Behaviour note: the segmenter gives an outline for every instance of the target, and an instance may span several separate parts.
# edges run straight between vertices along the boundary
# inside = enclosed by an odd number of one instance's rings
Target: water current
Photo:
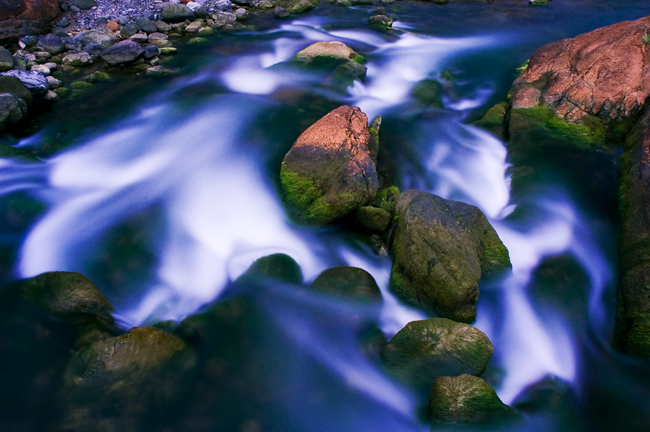
[[[617,230],[612,208],[602,209],[603,196],[580,195],[589,179],[571,177],[572,168],[559,166],[525,199],[511,200],[508,156],[504,142],[470,124],[493,104],[505,99],[515,68],[543,44],[612,23],[648,14],[645,2],[570,2],[554,0],[547,9],[511,4],[452,3],[442,8],[432,4],[399,2],[393,7],[398,20],[391,35],[366,28],[370,8],[340,8],[325,5],[293,20],[261,23],[258,30],[224,36],[201,48],[186,47],[185,54],[174,60],[183,69],[180,77],[155,83],[135,93],[128,87],[101,108],[102,92],[96,93],[95,110],[84,127],[64,126],[71,115],[82,116],[83,108],[72,106],[45,114],[39,130],[27,138],[6,138],[8,144],[36,151],[64,129],[68,146],[41,155],[42,164],[0,159],[0,204],[9,209],[14,201],[33,209],[26,222],[6,223],[2,231],[4,282],[55,270],[78,271],[93,278],[116,308],[116,317],[124,328],[171,319],[180,320],[212,301],[256,259],[279,251],[296,259],[307,282],[329,267],[344,265],[360,267],[372,273],[385,297],[380,311],[366,311],[389,339],[408,322],[426,316],[402,304],[387,290],[391,258],[376,254],[368,243],[345,227],[307,228],[290,222],[277,190],[278,163],[300,133],[330,109],[343,104],[359,106],[369,117],[383,116],[379,166],[402,190],[415,188],[476,205],[488,216],[510,253],[514,271],[505,278],[482,284],[476,326],[486,333],[496,349],[486,376],[505,403],[524,403],[533,388],[560,388],[569,412],[551,409],[533,415],[526,430],[578,430],[623,424],[622,431],[648,424],[647,404],[650,388],[648,369],[611,349],[615,304]],[[302,381],[334,389],[317,407],[296,399],[283,401],[281,417],[296,430],[427,430],[417,419],[418,402],[363,354],[343,323],[349,305],[326,298],[297,296],[291,288],[275,286],[256,294],[274,321],[273,328],[297,355],[284,357],[283,384],[277,387],[278,399]],[[339,93],[308,73],[292,75],[270,68],[315,41],[344,41],[368,59],[368,78]],[[443,81],[443,110],[419,105],[411,95],[416,83],[428,78]],[[615,172],[613,159],[603,154],[605,169]],[[615,173],[608,189],[615,192]]]

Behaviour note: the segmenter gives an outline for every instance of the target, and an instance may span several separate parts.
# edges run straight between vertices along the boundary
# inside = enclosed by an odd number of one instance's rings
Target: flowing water
[[[278,163],[300,133],[325,113],[342,104],[359,106],[368,116],[383,115],[379,164],[383,174],[404,189],[415,188],[478,206],[488,216],[510,253],[514,271],[504,279],[482,284],[476,325],[490,337],[496,351],[486,376],[505,403],[525,403],[536,385],[562,389],[564,410],[549,407],[533,412],[526,430],[609,428],[620,424],[623,431],[650,425],[647,407],[650,388],[648,369],[611,349],[615,304],[617,229],[614,214],[615,168],[610,156],[602,155],[604,170],[611,173],[605,192],[582,184],[590,179],[572,177],[572,167],[559,167],[525,199],[512,202],[505,144],[469,123],[492,104],[504,100],[516,67],[542,44],[626,19],[634,19],[649,13],[644,2],[569,2],[556,0],[546,9],[517,4],[452,3],[444,7],[418,3],[396,3],[394,35],[366,29],[370,8],[341,8],[323,5],[310,13],[290,21],[260,22],[260,30],[223,37],[203,48],[185,48],[185,56],[175,60],[184,70],[178,78],[115,91],[114,96],[94,94],[95,109],[63,104],[43,116],[41,128],[28,138],[6,140],[17,147],[35,150],[44,163],[0,160],[0,200],[7,218],[1,231],[3,282],[52,270],[81,271],[96,282],[116,308],[116,316],[124,328],[171,319],[180,320],[214,299],[257,258],[282,251],[297,260],[307,282],[327,268],[341,265],[358,266],[373,274],[385,297],[380,311],[353,309],[344,302],[296,293],[291,287],[275,286],[253,294],[268,313],[278,349],[286,350],[277,372],[278,430],[427,430],[415,414],[421,401],[385,376],[378,365],[362,353],[344,317],[354,313],[376,322],[388,338],[423,314],[401,304],[387,289],[391,259],[376,254],[366,240],[344,226],[313,228],[294,225],[288,218],[277,191]],[[315,41],[342,41],[367,57],[368,78],[340,92],[325,85],[319,76],[303,73],[294,75],[271,68]],[[415,84],[428,77],[444,82],[443,110],[423,107],[410,96]],[[306,385],[323,389],[319,402],[294,397]],[[66,146],[43,150],[43,144],[65,136]],[[85,123],[69,125],[68,114],[87,115]]]

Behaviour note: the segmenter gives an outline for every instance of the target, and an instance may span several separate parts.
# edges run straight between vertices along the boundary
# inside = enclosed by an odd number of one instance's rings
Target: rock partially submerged
[[[390,372],[405,382],[411,384],[428,389],[437,378],[444,376],[455,376],[464,374],[479,375],[485,371],[487,364],[493,353],[493,346],[485,334],[474,327],[443,318],[431,318],[426,320],[410,322],[388,342],[382,353],[384,364]]]
[[[354,267],[335,267],[324,271],[312,282],[311,288],[322,292],[343,297],[356,299],[362,301],[381,301],[381,293],[373,277],[366,271],[362,269]]]
[[[292,64],[310,70],[328,73],[332,73],[332,82],[336,85],[349,85],[355,80],[365,81],[367,69],[363,63],[365,59],[349,47],[341,42],[335,41],[316,42],[315,43],[298,52],[291,61]]]
[[[471,375],[462,375],[457,377],[442,377],[437,379],[431,388],[429,402],[429,412],[434,428],[449,426],[498,428],[510,423],[521,420],[520,415],[514,410],[501,401],[493,388],[482,379]]]
[[[433,311],[446,318],[468,323],[476,318],[476,303],[479,294],[478,283],[482,276],[498,274],[511,268],[508,252],[485,216],[477,207],[459,202],[444,199],[432,194],[409,189],[401,194],[396,205],[397,221],[392,248],[393,262],[390,284],[391,290],[405,301]]]
[[[367,116],[356,107],[342,106],[331,112],[314,124],[301,134],[284,158],[281,166],[280,179],[285,200],[292,214],[298,221],[318,225],[327,224],[345,215],[371,200],[377,192],[379,185],[375,163],[370,152],[374,140],[368,130]]]

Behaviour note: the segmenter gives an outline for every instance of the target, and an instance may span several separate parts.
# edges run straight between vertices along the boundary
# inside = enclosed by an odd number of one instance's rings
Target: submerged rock
[[[444,199],[432,194],[409,189],[401,194],[396,205],[397,221],[392,248],[393,262],[390,283],[390,289],[405,301],[434,311],[441,316],[461,322],[472,322],[476,317],[476,303],[479,294],[478,283],[482,276],[493,276],[511,268],[508,252],[485,216],[477,207],[459,202]]]
[[[444,318],[432,318],[424,320],[410,322],[388,342],[382,353],[382,358],[389,371],[404,382],[428,389],[436,378],[444,376],[455,376],[463,374],[479,375],[485,371],[487,364],[493,353],[493,346],[485,334],[474,327]]]
[[[429,412],[433,427],[455,426],[476,427],[496,427],[522,420],[518,413],[501,401],[493,388],[480,378],[469,375],[463,375],[456,377],[442,377],[437,379],[431,388],[429,400]]]
[[[320,225],[329,223],[345,215],[371,200],[377,192],[379,185],[375,163],[371,156],[369,147],[372,138],[368,130],[367,116],[356,107],[342,106],[329,113],[302,133],[284,158],[281,167],[280,177],[283,194],[292,214],[297,220],[311,224]]]
[[[362,269],[354,267],[335,267],[324,271],[312,282],[311,288],[322,292],[363,301],[381,301],[381,293],[373,277],[366,271]]]
[[[290,63],[310,70],[319,71],[333,74],[333,80],[335,85],[348,85],[355,80],[365,81],[367,69],[363,62],[364,58],[346,45],[337,41],[329,42],[317,42],[307,47],[296,54]]]
[[[259,258],[235,281],[239,283],[254,282],[262,282],[272,280],[294,284],[301,284],[303,281],[303,275],[300,267],[293,258],[285,254],[279,253]]]

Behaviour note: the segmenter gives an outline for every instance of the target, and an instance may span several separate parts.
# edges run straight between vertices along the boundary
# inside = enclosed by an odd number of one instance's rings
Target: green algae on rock
[[[356,107],[342,106],[332,111],[303,132],[283,159],[280,172],[280,179],[283,195],[293,217],[298,221],[316,225],[323,225],[342,217],[374,198],[379,186],[375,164],[369,150],[371,135],[368,130],[367,117]]]
[[[482,276],[495,276],[511,268],[508,252],[484,214],[474,206],[441,198],[435,195],[410,189],[401,194],[396,205],[397,220],[392,247],[393,263],[390,282],[390,289],[406,302],[431,310],[446,318],[468,323],[476,318],[476,302],[478,298],[478,283]]]
[[[436,380],[430,390],[429,403],[429,412],[433,428],[448,426],[480,427],[497,428],[506,424],[522,420],[521,416],[513,409],[502,402],[493,388],[482,379],[471,375],[463,375],[456,377],[441,377]]]
[[[493,346],[485,334],[471,325],[460,323],[444,318],[432,318],[424,320],[410,322],[392,338],[384,348],[382,355],[383,363],[390,372],[406,383],[420,387],[424,386],[428,389],[436,378],[444,376],[455,376],[463,374],[479,375],[485,371],[487,364],[493,353]]]
[[[315,43],[298,52],[288,64],[311,70],[324,73],[331,74],[331,80],[333,85],[340,86],[346,86],[350,84],[355,80],[365,80],[367,70],[364,57],[357,53],[349,47],[341,42],[335,41],[316,42]]]
[[[363,301],[381,301],[381,293],[373,277],[366,271],[362,269],[354,267],[335,267],[323,271],[311,284],[311,288],[315,290],[340,296]]]

